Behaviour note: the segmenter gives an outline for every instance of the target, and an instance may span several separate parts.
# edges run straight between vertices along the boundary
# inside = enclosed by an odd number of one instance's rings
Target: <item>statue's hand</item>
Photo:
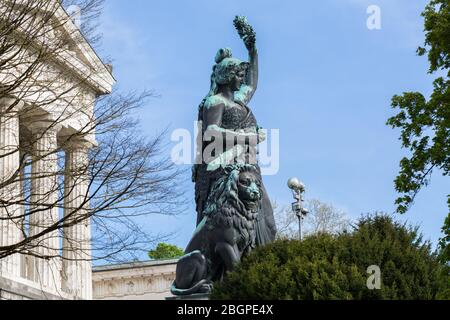
[[[264,130],[260,129],[258,131],[258,144],[263,142],[267,139],[266,132]]]
[[[245,16],[237,16],[234,20],[234,25],[245,45],[248,51],[251,52],[255,50],[256,46],[256,33],[255,33],[253,28],[248,22]]]
[[[253,39],[244,38],[244,43],[246,48],[250,53],[255,51],[256,49],[256,45],[255,41],[251,40]]]
[[[250,133],[257,134],[257,129],[253,127],[247,127],[249,128],[245,128],[241,131],[244,131],[242,132],[248,134]]]

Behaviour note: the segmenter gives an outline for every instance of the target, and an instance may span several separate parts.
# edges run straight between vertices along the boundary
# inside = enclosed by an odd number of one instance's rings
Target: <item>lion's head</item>
[[[234,226],[242,228],[242,223],[253,223],[258,213],[260,206],[260,202],[262,195],[261,182],[256,167],[248,164],[235,164],[225,167],[225,174],[214,183],[212,187],[205,206],[204,215],[212,219],[215,225],[220,225],[231,226],[234,222]]]

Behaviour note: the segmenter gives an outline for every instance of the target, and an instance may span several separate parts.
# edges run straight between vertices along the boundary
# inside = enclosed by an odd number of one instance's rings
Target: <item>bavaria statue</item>
[[[257,151],[257,144],[265,140],[265,136],[248,105],[256,90],[258,79],[258,56],[256,46],[256,34],[245,18],[239,16],[234,19],[234,24],[249,53],[249,62],[233,58],[231,49],[227,48],[220,49],[216,56],[212,74],[210,91],[200,104],[198,119],[201,126],[201,139],[197,139],[197,157],[202,157],[193,168],[192,177],[195,184],[195,195],[197,215],[197,227],[182,257],[177,264],[176,277],[171,289],[173,295],[186,295],[211,292],[213,281],[220,281],[227,271],[231,271],[238,262],[254,248],[272,242],[275,238],[276,230],[272,207],[261,177],[261,172],[256,159]]]

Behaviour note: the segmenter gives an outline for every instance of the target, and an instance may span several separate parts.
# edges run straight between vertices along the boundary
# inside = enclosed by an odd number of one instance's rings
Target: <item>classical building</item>
[[[41,237],[40,233],[71,212],[71,208],[87,206],[83,201],[90,180],[85,173],[75,173],[86,165],[88,149],[96,145],[95,133],[90,126],[94,113],[94,102],[96,97],[110,93],[115,82],[110,67],[102,62],[58,1],[49,1],[53,6],[37,7],[38,1],[18,1],[0,0],[0,14],[1,20],[18,18],[14,13],[6,15],[12,2],[16,9],[36,5],[29,11],[38,21],[49,9],[54,11],[47,25],[52,26],[42,39],[38,37],[30,39],[22,32],[26,25],[10,32],[20,45],[29,44],[27,51],[8,48],[8,53],[0,56],[0,88],[11,87],[7,94],[0,95],[0,187],[0,249],[18,252],[14,246],[27,237],[35,237],[27,252],[17,253],[0,258],[0,299],[92,299],[92,277],[90,257],[90,224],[87,220],[64,229],[62,233],[57,228]],[[18,64],[12,63],[13,59],[33,60],[44,52],[48,53],[52,43],[64,38],[64,48],[56,48],[32,70],[33,80],[25,77],[33,62]],[[63,146],[65,162],[64,190],[55,189],[60,177],[54,173],[58,170],[57,155],[53,150],[59,150]],[[57,202],[62,192],[65,196],[63,206],[47,205]],[[29,160],[31,169],[26,173],[21,165]],[[10,85],[22,77],[26,79],[17,86]],[[76,214],[82,214],[83,210],[77,209],[77,213],[70,219],[76,219]],[[33,212],[28,217],[24,212]],[[28,181],[20,177],[31,177]],[[24,180],[30,183],[24,186]]]
[[[138,262],[116,265],[111,265],[96,267],[93,270],[93,299],[98,300],[163,300],[168,297],[171,297],[170,289],[171,285],[175,278],[176,264],[178,260],[157,260],[159,261]]]

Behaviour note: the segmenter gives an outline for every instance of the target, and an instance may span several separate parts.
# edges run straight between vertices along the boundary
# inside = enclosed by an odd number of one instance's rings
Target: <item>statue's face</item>
[[[240,68],[237,70],[232,78],[231,83],[231,87],[233,91],[239,91],[241,87],[244,82],[245,76],[245,71]]]
[[[239,177],[238,184],[238,189],[239,197],[244,204],[247,210],[255,212],[259,209],[259,201],[261,198],[260,182],[254,173],[250,172],[242,172]]]

